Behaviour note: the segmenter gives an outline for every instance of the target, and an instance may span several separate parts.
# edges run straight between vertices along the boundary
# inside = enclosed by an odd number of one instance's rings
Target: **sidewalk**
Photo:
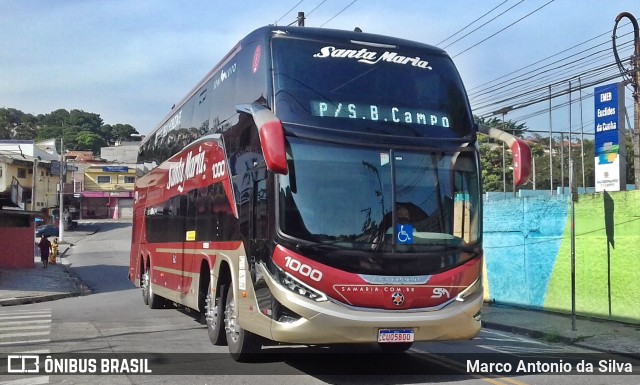
[[[48,301],[87,294],[91,291],[74,275],[65,257],[72,246],[86,237],[99,231],[99,223],[92,222],[90,223],[79,223],[76,229],[65,231],[63,242],[59,244],[59,253],[56,265],[49,264],[48,269],[43,269],[39,256],[34,256],[35,267],[30,269],[14,269],[0,268],[0,307]]]
[[[640,324],[631,324],[586,317],[576,316],[575,321],[575,332],[572,328],[572,319],[571,315],[501,306],[485,305],[482,310],[483,327],[508,332],[527,335],[533,338],[553,342],[558,342],[599,352],[618,354],[640,360]]]
[[[562,314],[508,307],[485,305],[482,311],[483,327],[503,331],[527,335],[534,338],[552,342],[558,342],[600,352],[621,354],[640,360],[640,324],[628,324],[583,317],[576,317],[576,331],[572,330],[571,316]],[[80,223],[76,230],[65,232],[64,241],[60,246],[60,256],[58,264],[43,269],[38,256],[36,266],[32,269],[0,269],[0,306],[7,306],[55,300],[68,297],[90,294],[90,290],[74,275],[72,269],[66,265],[65,255],[73,244],[99,231],[100,222]]]

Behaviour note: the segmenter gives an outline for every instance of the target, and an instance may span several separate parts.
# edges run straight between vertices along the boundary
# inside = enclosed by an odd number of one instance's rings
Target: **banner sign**
[[[624,102],[625,88],[623,83],[616,83],[594,88],[595,121],[595,192],[624,190],[626,185],[626,160],[624,116]]]
[[[129,172],[129,168],[126,166],[103,166],[102,169],[103,172],[122,173],[127,173]]]

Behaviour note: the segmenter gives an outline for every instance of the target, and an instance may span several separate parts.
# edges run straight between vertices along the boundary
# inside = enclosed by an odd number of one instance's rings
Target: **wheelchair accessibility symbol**
[[[396,228],[396,239],[399,244],[413,244],[413,226],[405,224],[398,224]]]

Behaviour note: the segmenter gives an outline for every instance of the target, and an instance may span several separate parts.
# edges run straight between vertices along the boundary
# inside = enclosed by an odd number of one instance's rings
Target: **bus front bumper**
[[[462,301],[453,301],[442,309],[436,310],[388,310],[355,308],[331,301],[316,302],[296,294],[276,284],[272,286],[272,292],[278,301],[302,317],[294,322],[283,322],[271,321],[271,336],[274,341],[286,343],[305,344],[370,343],[378,342],[379,329],[412,329],[416,341],[468,340],[473,338],[481,331],[480,313],[483,302],[483,294],[481,290]]]

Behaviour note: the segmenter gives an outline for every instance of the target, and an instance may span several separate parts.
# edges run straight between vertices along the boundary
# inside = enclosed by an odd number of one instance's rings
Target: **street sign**
[[[626,155],[624,132],[625,128],[623,119],[625,87],[623,83],[616,83],[594,88],[595,136],[595,188],[596,192],[625,190],[626,184],[626,166],[625,153]]]
[[[51,161],[51,175],[60,175],[60,163],[61,162],[53,160],[55,161]]]

